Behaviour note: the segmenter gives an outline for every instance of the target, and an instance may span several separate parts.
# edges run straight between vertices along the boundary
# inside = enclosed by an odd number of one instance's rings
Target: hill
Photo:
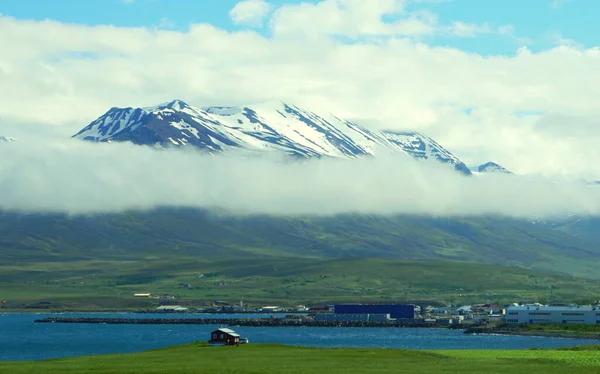
[[[552,286],[553,302],[588,302],[596,299],[600,289],[599,281],[501,266],[441,261],[415,261],[384,259],[326,259],[251,257],[238,257],[230,259],[209,260],[192,256],[155,256],[126,260],[90,260],[86,261],[6,263],[0,267],[0,285],[2,299],[12,308],[91,310],[104,309],[155,308],[165,301],[191,307],[211,305],[213,301],[225,301],[233,304],[243,300],[245,305],[256,307],[272,304],[294,306],[298,304],[310,305],[343,302],[408,302],[429,305],[466,304],[488,302],[503,304],[513,302],[548,302]],[[134,293],[149,293],[156,295],[172,294],[177,301],[134,297]]]
[[[595,262],[600,251],[593,240],[574,236],[562,230],[521,220],[493,217],[481,218],[444,218],[396,216],[341,215],[324,217],[238,216],[222,215],[192,208],[163,208],[150,211],[84,216],[69,216],[62,214],[21,214],[6,212],[0,214],[0,258],[5,261],[69,261],[107,259],[135,259],[150,256],[193,256],[211,260],[237,257],[262,256],[310,258],[386,258],[393,259],[458,261],[520,267],[536,270],[551,271],[579,276],[598,277]]]

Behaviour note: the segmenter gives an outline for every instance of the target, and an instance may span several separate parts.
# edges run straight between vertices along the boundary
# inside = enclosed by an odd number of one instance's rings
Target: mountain
[[[326,217],[240,216],[219,215],[198,209],[186,208],[162,208],[150,211],[78,216],[63,214],[22,214],[0,211],[0,259],[6,263],[29,261],[59,262],[99,260],[105,261],[124,260],[139,261],[145,258],[160,257],[174,260],[191,256],[200,261],[208,259],[234,259],[265,256],[272,258],[378,258],[412,260],[437,260],[492,264],[558,272],[599,278],[596,265],[599,252],[596,240],[576,237],[562,230],[521,220],[495,217],[447,218],[404,216],[339,215]]]
[[[493,162],[488,162],[486,163],[478,166],[472,169],[474,171],[480,173],[500,173],[513,174],[512,172],[498,164]]]
[[[236,149],[258,152],[280,151],[293,156],[305,158],[320,157],[354,158],[364,156],[373,156],[380,152],[403,153],[419,160],[433,160],[450,165],[465,175],[470,175],[471,171],[464,163],[432,139],[424,135],[414,132],[374,131],[330,114],[317,114],[294,105],[278,102],[272,102],[250,106],[194,108],[179,99],[153,107],[139,108],[112,108],[72,137],[96,142],[127,141],[135,144],[162,147],[194,146],[212,153]]]

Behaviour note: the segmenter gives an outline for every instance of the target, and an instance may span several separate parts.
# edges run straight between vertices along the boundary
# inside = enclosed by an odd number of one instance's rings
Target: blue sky
[[[418,0],[409,5],[408,10],[430,10],[438,15],[440,24],[456,21],[481,24],[486,23],[496,27],[509,24],[514,26],[514,38],[498,35],[488,34],[473,38],[462,38],[451,36],[439,36],[425,41],[430,44],[456,47],[465,50],[486,55],[495,54],[513,54],[517,48],[525,44],[533,51],[544,50],[555,46],[560,38],[571,40],[585,47],[600,46],[600,23],[596,20],[600,10],[600,0],[474,0],[428,1]],[[113,0],[1,0],[0,13],[20,19],[51,19],[63,22],[93,25],[108,24],[119,26],[135,26],[154,27],[165,21],[174,29],[185,30],[191,23],[208,23],[227,30],[240,29],[230,19],[228,13],[238,0],[137,0],[133,1]],[[289,0],[270,0],[273,7],[300,2]],[[268,27],[258,31],[268,35]],[[317,2],[317,0],[306,0],[303,2]]]

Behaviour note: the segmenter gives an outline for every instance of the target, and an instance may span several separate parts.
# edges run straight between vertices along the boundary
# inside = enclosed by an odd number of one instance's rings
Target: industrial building
[[[319,322],[357,322],[390,322],[391,320],[389,314],[317,314],[314,319]]]
[[[600,324],[600,307],[594,306],[550,306],[525,305],[521,306],[512,306],[505,309],[505,323],[510,324]]]
[[[389,314],[389,317],[393,319],[414,319],[416,315],[415,305],[405,305],[399,304],[385,305],[363,304],[342,304],[334,306],[334,314],[352,314],[357,315],[361,314],[384,315]]]

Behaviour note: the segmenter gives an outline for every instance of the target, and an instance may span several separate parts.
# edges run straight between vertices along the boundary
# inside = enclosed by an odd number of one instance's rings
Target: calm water
[[[0,360],[35,360],[80,355],[134,352],[193,342],[199,340],[208,340],[210,331],[219,326],[213,325],[128,325],[42,324],[32,323],[36,319],[51,316],[50,314],[0,314]],[[595,343],[589,340],[515,336],[481,335],[467,335],[458,330],[415,328],[317,328],[299,327],[295,328],[261,327],[240,327],[234,329],[253,343],[277,343],[290,345],[320,347],[371,347],[425,349],[506,349],[547,348]],[[141,315],[123,314],[63,314],[59,316],[102,317],[141,318],[164,317],[164,315],[145,314]],[[187,315],[179,317],[192,318],[215,318],[215,315]],[[225,315],[224,318],[241,317],[253,317],[248,315]]]

